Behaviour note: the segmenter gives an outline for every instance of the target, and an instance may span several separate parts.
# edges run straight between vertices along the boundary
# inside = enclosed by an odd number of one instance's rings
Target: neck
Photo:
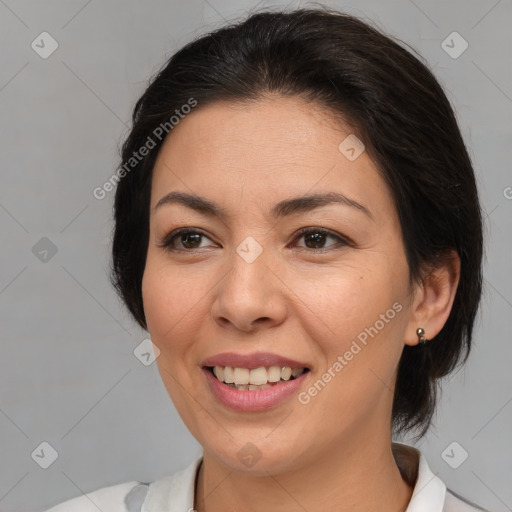
[[[414,484],[403,479],[393,455],[392,445],[388,437],[379,443],[345,443],[336,450],[331,449],[317,458],[314,464],[308,464],[277,475],[258,477],[233,472],[220,465],[209,453],[204,453],[196,484],[195,505],[196,512],[224,512],[228,510],[243,510],[249,512],[302,512],[306,511],[366,512],[370,510],[378,510],[382,512],[402,512],[406,510],[412,495]],[[373,439],[362,435],[361,439]],[[399,463],[405,459],[400,456]]]

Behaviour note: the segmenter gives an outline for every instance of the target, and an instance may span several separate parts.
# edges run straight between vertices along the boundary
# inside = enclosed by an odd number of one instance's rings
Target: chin
[[[239,437],[235,436],[236,441],[230,438],[228,443],[225,445],[227,449],[219,449],[219,445],[211,446],[203,444],[203,450],[216,460],[218,463],[228,470],[253,476],[264,476],[275,475],[287,472],[297,467],[299,460],[304,454],[299,453],[297,446],[287,445],[282,443],[287,440],[275,439],[271,441],[263,439],[261,435],[254,437],[254,441],[241,442]],[[211,436],[208,440],[211,445]],[[243,437],[251,438],[248,435]]]

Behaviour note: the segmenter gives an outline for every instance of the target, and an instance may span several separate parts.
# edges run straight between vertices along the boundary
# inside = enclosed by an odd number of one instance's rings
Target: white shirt
[[[196,475],[202,461],[202,456],[196,459],[185,468],[171,475],[149,483],[133,481],[102,488],[58,504],[44,512],[97,512],[101,510],[105,512],[193,512]],[[488,512],[451,491],[430,469],[422,453],[414,447],[399,443],[392,443],[393,452],[403,478],[413,485],[413,493],[406,512],[474,512],[481,511]]]

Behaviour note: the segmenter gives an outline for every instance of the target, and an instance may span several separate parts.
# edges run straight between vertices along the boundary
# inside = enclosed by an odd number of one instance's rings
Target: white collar
[[[446,486],[430,469],[425,458],[421,452],[414,447],[400,443],[392,443],[393,451],[399,467],[404,477],[412,482],[413,492],[410,502],[405,512],[442,512],[445,501]],[[185,468],[171,475],[151,483],[147,496],[140,512],[183,512],[192,511],[194,507],[195,484],[197,472],[202,461],[201,455]]]
[[[408,506],[405,512],[442,512],[444,507],[447,488],[443,481],[434,474],[430,469],[424,456],[417,448],[400,443],[393,443],[393,450],[402,475],[407,472],[410,479],[412,477],[413,492]]]

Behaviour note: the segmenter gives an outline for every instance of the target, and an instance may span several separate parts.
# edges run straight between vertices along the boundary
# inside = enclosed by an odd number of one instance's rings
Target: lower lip
[[[292,380],[281,382],[263,390],[239,390],[228,386],[221,382],[207,369],[203,368],[204,373],[208,384],[215,397],[224,405],[232,409],[239,411],[250,411],[252,412],[268,410],[274,407],[296,392],[302,384],[304,380],[310,372],[308,370],[300,376]]]

